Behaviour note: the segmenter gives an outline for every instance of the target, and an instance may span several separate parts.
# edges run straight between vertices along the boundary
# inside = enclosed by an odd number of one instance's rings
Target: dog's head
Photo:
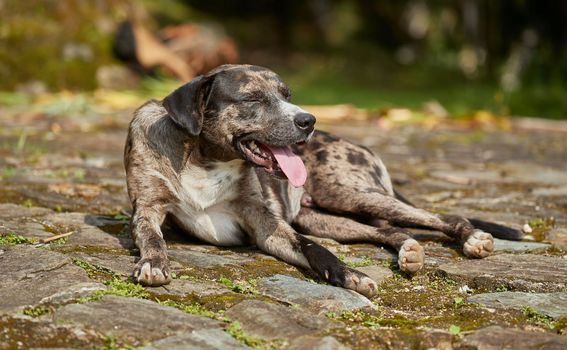
[[[290,146],[307,141],[314,131],[315,117],[290,102],[291,95],[288,87],[274,72],[262,67],[246,65],[223,65],[205,75],[197,78],[179,88],[164,99],[163,104],[173,121],[191,135],[199,137],[215,147],[226,156],[234,158],[242,158],[256,166],[264,168],[268,173],[281,177],[287,177],[294,186],[300,186],[305,182],[306,171],[301,159],[292,152]]]

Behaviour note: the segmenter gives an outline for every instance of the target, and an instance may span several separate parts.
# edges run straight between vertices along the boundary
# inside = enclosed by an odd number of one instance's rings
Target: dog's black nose
[[[303,130],[308,130],[313,129],[316,119],[312,114],[308,113],[301,113],[299,114],[298,114],[294,117],[294,121],[298,128],[299,128]]]

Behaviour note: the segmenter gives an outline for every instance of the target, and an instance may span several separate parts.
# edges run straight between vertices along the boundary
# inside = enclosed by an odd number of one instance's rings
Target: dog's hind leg
[[[166,246],[160,227],[165,218],[166,212],[164,204],[152,203],[152,205],[135,205],[131,221],[132,236],[140,251],[141,258],[138,262],[134,270],[133,277],[140,283],[144,285],[157,286],[169,283],[171,279],[169,268],[169,263],[167,255]]]
[[[493,251],[493,239],[490,234],[477,229],[466,219],[458,216],[440,215],[434,214],[422,209],[416,208],[395,198],[395,194],[386,169],[382,163],[371,151],[348,142],[325,134],[319,134],[309,143],[305,147],[304,159],[308,168],[309,176],[305,187],[315,205],[331,212],[369,219],[383,219],[394,225],[409,227],[419,226],[438,230],[459,241],[463,244],[463,250],[466,256],[481,258],[488,256]]]
[[[463,244],[463,251],[468,257],[483,258],[489,255],[493,250],[493,239],[490,234],[477,229],[465,218],[451,215],[439,215],[431,213],[425,210],[413,207],[402,202],[391,196],[382,194],[377,192],[363,191],[356,189],[343,187],[339,188],[336,187],[332,189],[327,188],[325,194],[314,192],[313,201],[317,205],[330,211],[340,213],[357,214],[363,217],[383,219],[394,225],[406,227],[425,227],[438,230],[459,241]]]
[[[389,246],[395,249],[398,253],[398,265],[401,270],[410,273],[414,273],[418,271],[423,267],[424,261],[424,249],[402,229],[384,224],[379,227],[375,227],[363,224],[345,217],[337,216],[314,209],[303,207],[294,220],[294,224],[302,233],[314,236],[334,239],[338,242],[343,243],[368,242]]]

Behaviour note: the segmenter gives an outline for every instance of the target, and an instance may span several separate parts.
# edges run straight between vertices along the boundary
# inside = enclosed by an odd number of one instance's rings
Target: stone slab
[[[228,265],[242,265],[254,261],[253,259],[244,256],[236,255],[228,255],[212,254],[186,249],[171,249],[167,252],[170,258],[182,264],[204,268]]]
[[[139,257],[135,256],[111,254],[95,252],[89,254],[81,252],[75,252],[68,255],[85,261],[91,264],[110,270],[118,275],[126,277],[132,275],[136,263],[139,259]]]
[[[72,324],[87,327],[94,327],[99,333],[115,337],[132,344],[138,344],[203,329],[219,329],[224,325],[220,322],[200,316],[191,315],[174,308],[163,306],[151,301],[138,299],[114,296],[105,296],[99,301],[83,304],[70,304],[56,310],[54,314],[54,321],[59,325]]]
[[[158,287],[147,287],[146,289],[152,293],[159,295],[170,295],[184,297],[190,295],[194,295],[198,297],[203,297],[211,295],[217,295],[229,293],[233,293],[228,288],[217,283],[177,279],[173,279],[169,284]]]
[[[567,348],[567,337],[551,333],[533,332],[524,331],[519,329],[508,328],[504,328],[497,326],[491,326],[475,331],[474,333],[465,336],[461,343],[466,349],[477,350],[498,350],[502,349],[517,350],[530,350],[534,349],[557,350],[563,350]]]
[[[29,207],[31,208],[10,203],[2,203],[0,206],[0,219],[19,219],[31,217],[38,217],[53,213],[52,209],[37,207]]]
[[[375,265],[369,265],[371,266],[357,267],[355,269],[366,274],[372,279],[379,285],[386,279],[393,276],[392,270],[388,268],[383,266]]]
[[[69,257],[62,254],[26,245],[1,247],[0,250],[0,298],[0,312],[11,312],[22,309],[28,306],[44,302],[50,302],[65,301],[74,296],[79,297],[84,296],[104,286],[89,279],[84,270],[74,265]]]
[[[292,340],[298,337],[323,331],[337,325],[326,317],[318,316],[288,307],[283,306],[256,300],[246,300],[234,306],[226,311],[226,315],[233,320],[239,321],[243,329],[247,334],[271,340],[278,339]]]
[[[531,307],[541,313],[557,319],[563,317],[567,317],[567,292],[543,293],[509,292],[510,291],[502,292],[478,294],[468,297],[467,301],[471,303],[478,303],[492,307],[497,307],[512,308],[520,310],[527,306]]]
[[[114,248],[123,248],[130,249],[135,247],[133,240],[127,235],[119,235],[107,233],[98,226],[106,226],[106,221],[102,220],[97,216],[81,213],[59,213],[46,216],[42,219],[46,224],[57,227],[66,232],[74,231],[65,244],[70,245],[92,246]]]
[[[437,266],[449,262],[453,261],[460,256],[460,247],[457,247],[455,242],[450,242],[451,247],[438,245],[437,243],[426,243],[420,242],[424,248],[425,258],[425,266]]]
[[[564,172],[559,169],[540,167],[534,164],[530,164],[530,171],[525,171],[525,164],[515,163],[509,163],[501,165],[501,169],[495,170],[484,169],[482,170],[454,170],[432,171],[431,176],[440,179],[445,179],[450,178],[458,181],[461,180],[465,183],[480,183],[484,182],[501,183],[528,184],[537,183],[541,185],[559,186],[567,184],[567,178]]]
[[[262,279],[258,283],[258,289],[265,295],[284,302],[292,304],[297,304],[320,313],[331,311],[338,311],[358,309],[368,307],[374,308],[374,305],[365,297],[353,291],[338,287],[313,283],[282,275],[277,275]]]
[[[530,292],[548,292],[561,291],[567,288],[567,259],[556,256],[546,256],[530,254],[497,254],[484,259],[476,260],[466,259],[441,265],[437,268],[440,274],[460,283],[464,283],[473,288],[480,288],[493,291],[500,287],[504,287],[510,290]]]
[[[304,336],[299,338],[292,342],[288,348],[288,350],[347,350],[351,348],[342,344],[332,336],[319,337],[309,336]]]
[[[215,329],[206,329],[198,330],[188,333],[170,337],[156,341],[148,345],[138,348],[138,350],[240,350],[251,349],[251,348],[237,341],[221,329],[213,328]]]
[[[58,326],[47,320],[38,320],[22,315],[12,316],[0,316],[0,349],[32,349],[47,348],[51,349],[60,348],[85,349],[92,349],[98,345],[102,345],[102,341],[96,331],[84,329],[70,325],[62,325]]]
[[[494,238],[494,251],[522,252],[538,250],[543,250],[551,247],[551,245],[546,243],[532,242],[515,241],[505,240]]]
[[[54,235],[51,233],[46,231],[44,226],[40,223],[36,221],[32,218],[33,219],[0,219],[0,235],[4,235],[13,233],[30,239],[35,240],[52,237]]]

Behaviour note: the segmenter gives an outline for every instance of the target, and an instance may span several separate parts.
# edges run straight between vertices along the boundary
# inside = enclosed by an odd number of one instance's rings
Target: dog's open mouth
[[[285,176],[293,186],[298,187],[303,186],[307,177],[307,172],[304,164],[300,157],[293,153],[289,146],[272,146],[264,144],[254,140],[248,140],[240,142],[240,147],[245,157],[251,162],[262,167],[269,173],[278,176]]]

